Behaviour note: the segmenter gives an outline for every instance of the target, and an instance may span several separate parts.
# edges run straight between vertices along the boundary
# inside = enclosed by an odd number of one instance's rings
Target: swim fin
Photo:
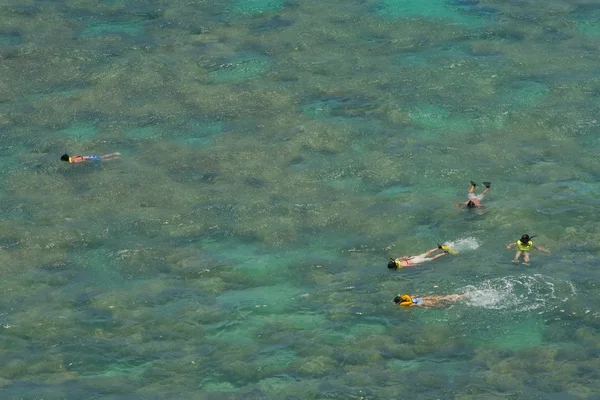
[[[477,187],[477,184],[475,182],[471,181],[470,182],[473,187]]]
[[[491,182],[483,182],[483,183],[486,188],[490,188],[491,184]]]
[[[519,261],[517,260],[512,260],[512,263],[519,263]]]
[[[437,245],[439,246],[438,248],[445,251],[446,252],[453,255],[459,254],[457,253],[459,252],[450,247],[446,245],[440,245],[442,246]]]

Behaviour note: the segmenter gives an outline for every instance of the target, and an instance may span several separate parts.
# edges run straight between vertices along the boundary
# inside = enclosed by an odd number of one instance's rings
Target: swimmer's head
[[[398,304],[399,303],[411,303],[412,305],[412,299],[409,295],[405,294],[405,295],[398,294],[394,299],[394,303]]]
[[[398,294],[394,299],[394,303],[404,306],[409,306],[413,304],[412,299],[409,295],[405,294],[406,295],[402,295]]]
[[[521,243],[525,244],[526,243],[530,242],[536,235],[530,236],[527,234],[523,234],[521,238],[520,239]]]
[[[470,199],[467,204],[466,203],[467,208],[476,208],[476,204],[472,201]]]
[[[391,258],[390,259],[387,266],[388,266],[389,269],[397,269],[399,264],[395,259]]]
[[[70,158],[68,154],[67,155],[66,153],[62,155],[61,158],[62,161],[68,162],[70,161],[69,158]]]

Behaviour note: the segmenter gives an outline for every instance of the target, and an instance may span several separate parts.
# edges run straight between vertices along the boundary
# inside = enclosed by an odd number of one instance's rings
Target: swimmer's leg
[[[104,159],[102,157],[94,155],[88,155],[90,156],[85,156],[87,161],[96,162],[100,162]]]
[[[474,193],[475,189],[477,185],[477,184],[472,181],[471,182],[471,186],[468,192],[470,194]]]
[[[106,160],[118,157],[122,154],[118,152],[112,152],[114,153],[107,154],[102,156],[101,158],[104,160]]]
[[[524,263],[529,263],[530,261],[530,257],[529,252],[523,252],[524,254]]]
[[[515,262],[519,262],[519,259],[522,253],[521,251],[517,251],[515,255],[513,260],[511,261]]]
[[[490,184],[491,186],[490,182],[484,182],[485,188],[485,190],[479,195],[481,196],[485,195],[489,190],[490,188]]]
[[[456,301],[462,298],[466,297],[466,295],[462,294],[463,295],[456,294],[454,295],[452,295],[442,296],[441,300],[450,301]]]
[[[423,260],[425,261],[432,261],[449,253],[445,252],[444,252],[439,254],[438,254],[430,258],[427,258]]]
[[[418,256],[421,257],[426,257],[431,254],[438,250],[439,249],[437,246],[436,248],[428,250],[428,251]]]

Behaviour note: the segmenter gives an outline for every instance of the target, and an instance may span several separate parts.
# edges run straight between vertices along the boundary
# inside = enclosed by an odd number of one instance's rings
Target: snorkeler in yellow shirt
[[[395,303],[401,306],[405,306],[410,307],[414,306],[427,307],[441,307],[448,306],[457,301],[463,298],[468,297],[464,294],[457,294],[442,296],[413,296],[406,294],[402,295],[398,294],[394,299],[394,303]]]

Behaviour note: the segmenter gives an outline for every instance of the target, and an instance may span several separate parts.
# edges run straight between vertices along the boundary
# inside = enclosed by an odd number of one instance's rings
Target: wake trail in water
[[[447,246],[452,249],[458,252],[470,251],[478,249],[481,245],[477,239],[473,237],[468,237],[464,238],[461,238],[454,241],[448,241],[444,243],[444,246]]]
[[[467,296],[467,304],[477,307],[496,310],[507,309],[519,312],[541,309],[546,311],[558,307],[560,303],[573,297],[576,293],[575,287],[570,282],[559,281],[540,274],[530,275],[512,276],[490,279],[479,284],[466,286],[463,291]]]

